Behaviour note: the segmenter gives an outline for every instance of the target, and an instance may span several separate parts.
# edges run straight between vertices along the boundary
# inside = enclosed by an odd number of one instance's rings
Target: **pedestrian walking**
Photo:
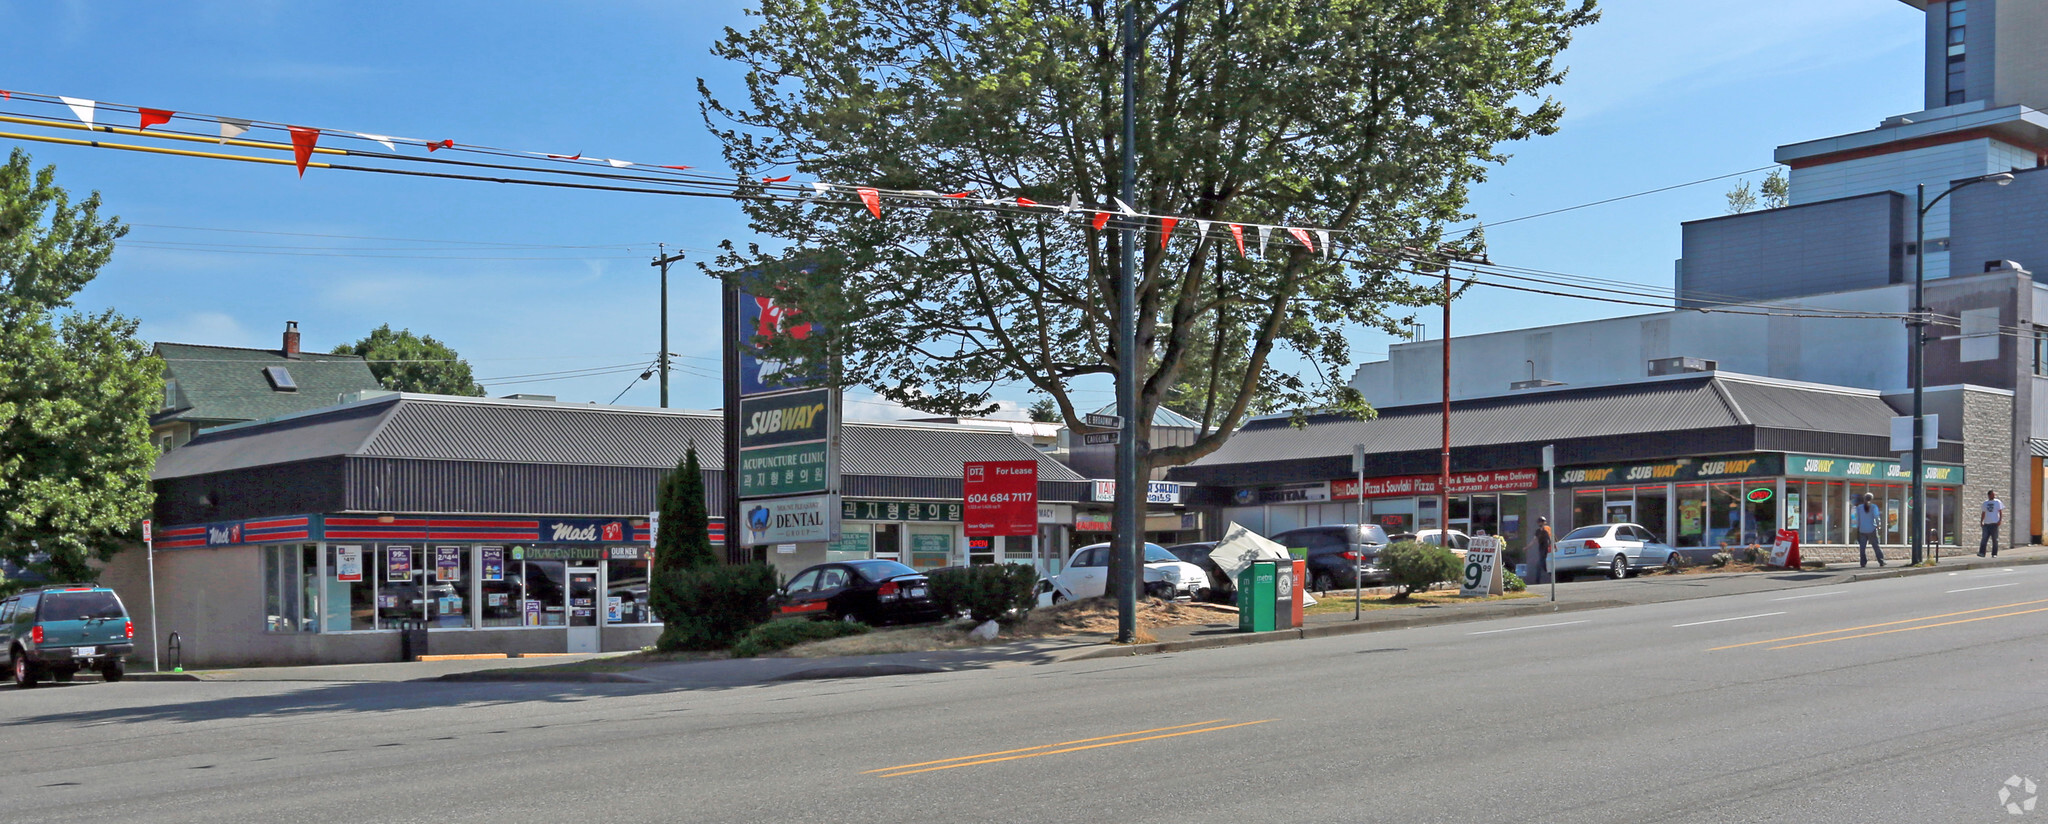
[[[1538,526],[1532,537],[1533,553],[1539,560],[1541,568],[1546,576],[1553,574],[1551,570],[1551,554],[1554,547],[1554,538],[1546,516],[1538,516]]]
[[[1861,502],[1853,509],[1853,519],[1855,528],[1858,534],[1858,541],[1860,566],[1868,567],[1870,553],[1874,552],[1880,567],[1886,566],[1878,531],[1881,513],[1874,501],[1874,494],[1864,492]]]
[[[1999,533],[2002,527],[2003,515],[2006,506],[1997,496],[1995,490],[1987,490],[1987,498],[1982,507],[1981,522],[1982,530],[1978,555],[1984,558],[1987,543],[1992,557],[1997,556],[1999,551]]]

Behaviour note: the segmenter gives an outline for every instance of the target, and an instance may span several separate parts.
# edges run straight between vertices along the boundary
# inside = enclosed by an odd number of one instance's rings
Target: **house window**
[[[2048,329],[2036,329],[2034,344],[2033,374],[2042,377],[2048,377]]]
[[[264,374],[275,391],[296,392],[298,387],[287,368],[282,366],[270,366],[263,369]]]

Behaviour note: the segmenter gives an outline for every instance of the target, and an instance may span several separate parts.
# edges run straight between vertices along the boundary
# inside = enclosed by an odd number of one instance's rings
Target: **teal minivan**
[[[5,645],[14,682],[21,688],[33,687],[46,676],[68,682],[81,669],[97,670],[106,681],[119,681],[124,675],[123,657],[133,652],[134,626],[115,591],[92,583],[37,587],[0,600],[0,643]]]

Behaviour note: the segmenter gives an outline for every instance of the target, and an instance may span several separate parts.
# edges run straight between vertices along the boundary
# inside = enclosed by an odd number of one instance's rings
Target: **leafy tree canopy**
[[[60,312],[111,258],[115,241],[127,231],[116,218],[100,219],[98,193],[76,204],[54,182],[54,166],[32,171],[28,154],[16,148],[0,171],[0,556],[57,580],[90,580],[96,577],[88,562],[109,559],[125,545],[139,540],[139,522],[149,515],[152,497],[148,479],[157,453],[150,441],[149,415],[162,401],[162,365],[136,337],[136,323],[109,310],[96,313]]]
[[[395,391],[465,396],[483,396],[486,390],[474,381],[470,365],[451,348],[430,336],[418,336],[406,329],[394,332],[385,323],[357,342],[336,347],[333,353],[358,355],[368,360],[370,369],[384,387]]]
[[[1344,380],[1351,353],[1345,334],[1364,326],[1398,334],[1411,307],[1440,300],[1427,279],[1411,285],[1407,273],[1432,270],[1438,250],[1477,240],[1446,238],[1446,226],[1466,218],[1467,188],[1505,158],[1498,145],[1553,132],[1562,107],[1541,95],[1563,77],[1553,60],[1576,29],[1597,19],[1592,0],[1182,0],[1142,4],[1148,27],[1137,90],[1137,212],[1187,217],[1163,245],[1157,221],[1142,227],[1138,296],[1141,441],[1159,403],[1206,410],[1217,428],[1191,445],[1152,449],[1152,466],[1182,464],[1214,451],[1256,407],[1370,410]],[[995,386],[1023,382],[1053,398],[1070,426],[1084,412],[1069,386],[1114,374],[1115,222],[1097,231],[1088,217],[1119,191],[1121,115],[1118,4],[1101,0],[759,0],[752,29],[729,31],[713,52],[746,69],[744,101],[718,97],[700,80],[702,107],[746,193],[764,192],[754,180],[791,174],[897,190],[966,189],[977,196],[1085,206],[1068,217],[985,208],[917,208],[886,201],[881,220],[856,205],[769,198],[744,202],[753,228],[791,248],[786,258],[729,246],[718,267],[754,271],[786,302],[833,334],[776,338],[764,352],[814,363],[836,358],[843,378],[917,409],[944,414],[986,414]],[[1283,239],[1242,259],[1224,226],[1196,238],[1195,220],[1329,228],[1344,252],[1327,260]],[[1276,366],[1276,348],[1293,354],[1301,367]],[[776,265],[799,257],[826,265]]]

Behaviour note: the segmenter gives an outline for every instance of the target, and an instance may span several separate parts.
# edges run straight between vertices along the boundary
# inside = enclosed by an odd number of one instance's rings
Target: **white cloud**
[[[849,393],[844,396],[842,417],[846,420],[877,421],[895,421],[939,417],[930,413],[915,410],[873,394],[857,395]],[[999,409],[985,417],[999,420],[1030,421],[1029,413],[1018,401],[1000,400],[995,401]]]
[[[140,338],[148,341],[251,348],[262,348],[279,345],[281,338],[266,341],[262,335],[250,331],[232,316],[219,312],[193,312],[160,321],[145,320],[139,325]]]

